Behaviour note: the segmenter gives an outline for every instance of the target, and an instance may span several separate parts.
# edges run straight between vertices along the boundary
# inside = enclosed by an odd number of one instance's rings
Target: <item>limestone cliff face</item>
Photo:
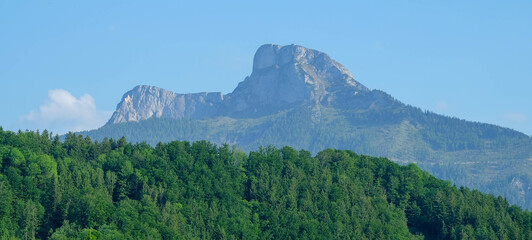
[[[222,93],[210,93],[180,94],[162,89],[157,87],[142,85],[136,87],[124,94],[122,101],[118,104],[117,109],[113,114],[108,123],[117,123],[143,120],[154,117],[161,118],[173,118],[177,119],[182,118],[202,119],[213,115],[215,107],[224,100]]]
[[[217,116],[242,117],[255,117],[262,116],[303,104],[310,104],[319,109],[320,105],[331,107],[352,108],[361,104],[369,106],[367,95],[371,95],[372,91],[354,80],[353,76],[347,69],[324,53],[296,45],[283,46],[267,44],[260,47],[255,54],[252,73],[241,82],[233,92],[224,96],[220,93],[209,93],[179,94],[152,86],[138,86],[125,94],[108,123],[116,123],[132,121],[138,121],[154,117],[159,118],[179,118],[202,119]]]
[[[226,111],[233,112],[246,112],[250,113],[259,111],[275,111],[304,103],[315,103],[326,104],[331,101],[333,96],[341,92],[346,92],[353,96],[361,92],[369,91],[366,87],[355,81],[351,73],[340,64],[330,58],[327,54],[300,46],[296,45],[283,46],[267,44],[260,47],[255,54],[252,74],[237,86],[233,93],[228,94],[226,104],[231,107]]]

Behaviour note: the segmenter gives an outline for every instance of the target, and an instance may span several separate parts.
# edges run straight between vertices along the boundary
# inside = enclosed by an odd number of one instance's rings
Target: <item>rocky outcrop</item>
[[[136,87],[124,94],[114,113],[108,123],[117,123],[143,120],[154,117],[161,118],[173,118],[177,119],[182,118],[200,119],[212,116],[216,108],[223,100],[223,96],[220,92],[210,93],[180,94],[152,86],[141,85]]]
[[[343,92],[348,92],[353,96],[359,92],[368,91],[366,87],[355,81],[353,76],[348,70],[324,53],[296,45],[290,45],[282,47],[278,45],[267,44],[260,47],[255,54],[252,74],[239,84],[233,92],[227,96],[227,111],[232,112],[249,113],[262,112],[267,113],[284,109],[301,103],[315,103],[326,104],[333,99],[333,95]]]

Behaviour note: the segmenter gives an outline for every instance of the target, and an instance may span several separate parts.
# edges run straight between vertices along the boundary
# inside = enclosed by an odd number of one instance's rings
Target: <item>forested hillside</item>
[[[320,107],[320,117],[316,120],[313,106],[304,106],[259,118],[239,118],[219,117],[204,120],[186,119],[153,118],[141,121],[105,125],[99,129],[80,133],[100,142],[106,137],[118,139],[124,135],[131,142],[146,142],[154,147],[159,141],[168,142],[175,140],[197,141],[204,140],[219,144],[236,144],[246,152],[255,150],[262,146],[272,145],[279,148],[286,146],[309,150],[313,155],[326,148],[351,150],[361,154],[387,157],[396,162],[403,164],[414,162],[422,169],[441,179],[450,180],[459,186],[465,186],[496,195],[503,195],[513,204],[532,209],[532,138],[517,131],[488,124],[467,121],[426,112],[414,107],[403,105],[390,110],[374,110],[362,113],[355,111],[342,111],[332,108]]]
[[[280,148],[266,147],[247,154],[227,145],[217,146],[205,141],[192,143],[175,141],[153,147],[145,143],[132,144],[123,139],[94,142],[89,138],[73,134],[66,135],[64,143],[47,132],[10,132],[0,129],[0,239],[7,239],[78,239],[296,239],[532,239],[532,214],[508,203],[504,198],[484,194],[478,191],[455,187],[449,182],[436,179],[413,164],[401,166],[386,159],[359,155],[351,151],[325,150],[313,157],[308,151],[298,151],[289,147]]]

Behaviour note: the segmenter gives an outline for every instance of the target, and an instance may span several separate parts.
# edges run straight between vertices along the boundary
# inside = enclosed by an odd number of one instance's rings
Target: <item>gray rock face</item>
[[[161,118],[179,118],[202,119],[217,115],[226,116],[260,116],[298,105],[307,103],[327,106],[332,104],[345,103],[347,98],[352,103],[358,94],[369,91],[366,87],[355,81],[353,76],[348,70],[324,53],[296,45],[283,46],[267,44],[260,47],[255,54],[252,74],[239,84],[233,92],[225,96],[220,93],[209,93],[179,94],[155,87],[149,86],[138,86],[124,95],[115,112],[108,123],[116,123],[132,121],[138,121],[154,117]]]
[[[334,100],[334,96],[342,93],[353,96],[361,92],[369,91],[366,87],[355,81],[351,73],[340,64],[330,58],[327,54],[297,45],[282,46],[268,44],[260,47],[255,54],[252,74],[239,84],[233,93],[227,95],[227,102],[230,107],[230,111],[238,112],[275,111],[303,103],[314,103],[327,104]]]
[[[118,104],[117,109],[113,114],[108,123],[115,123],[144,120],[152,117],[161,118],[176,118],[174,119],[185,118],[200,119],[206,117],[213,116],[215,107],[223,101],[223,96],[220,92],[210,93],[179,94],[156,87],[143,85],[134,88],[123,95],[122,101]]]

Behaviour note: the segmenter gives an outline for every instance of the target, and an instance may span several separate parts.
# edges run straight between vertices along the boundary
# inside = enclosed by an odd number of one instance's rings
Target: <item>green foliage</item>
[[[0,238],[79,239],[424,239],[530,239],[532,235],[532,214],[508,203],[504,198],[487,195],[475,190],[453,187],[450,182],[439,180],[412,164],[401,166],[386,159],[359,155],[351,151],[329,150],[321,151],[314,157],[307,151],[290,148],[261,147],[248,155],[235,147],[219,146],[203,141],[193,143],[176,141],[152,147],[144,143],[134,144],[121,140],[104,139],[101,143],[70,133],[62,144],[47,134],[28,132],[11,133],[0,130],[0,149],[4,160],[0,168]],[[16,148],[24,158],[12,162],[11,153]]]

